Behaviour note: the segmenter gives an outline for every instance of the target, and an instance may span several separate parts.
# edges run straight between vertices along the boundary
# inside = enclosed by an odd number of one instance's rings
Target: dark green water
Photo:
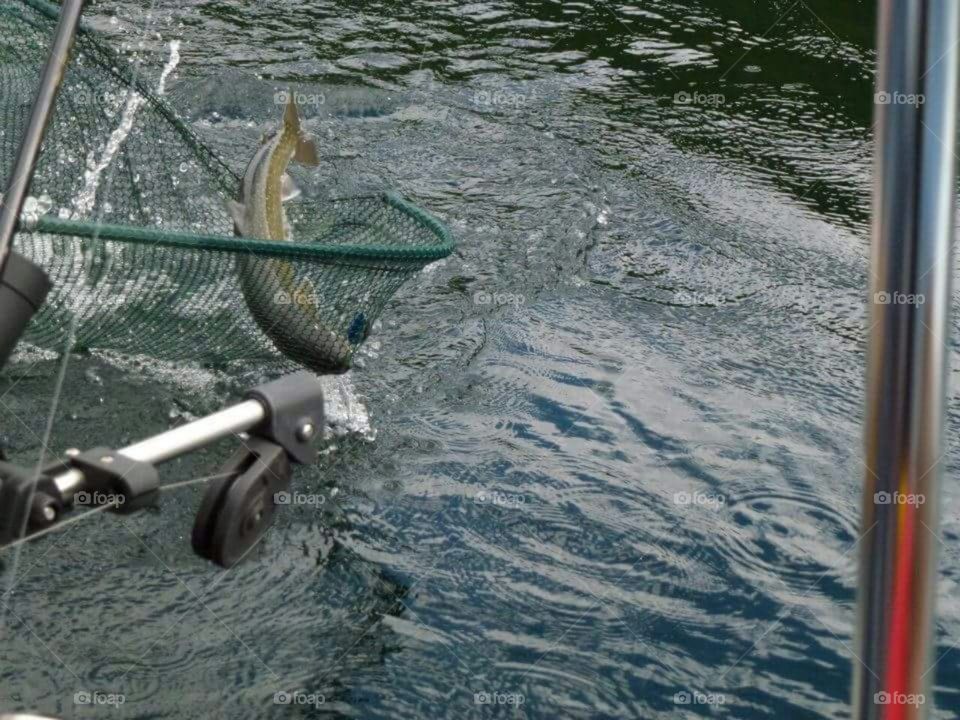
[[[242,169],[261,130],[275,121],[274,90],[290,84],[320,99],[303,107],[308,127],[335,159],[322,168],[322,184],[338,194],[389,186],[442,217],[458,236],[459,252],[400,291],[348,383],[330,384],[339,437],[320,469],[298,474],[297,490],[323,497],[323,506],[287,507],[254,559],[227,574],[192,556],[187,538],[201,490],[172,490],[159,513],[94,520],[28,546],[21,555],[0,638],[0,705],[69,717],[217,717],[844,718],[848,713],[861,457],[860,433],[872,114],[873,4],[865,2],[569,2],[247,3],[175,1],[143,9],[110,2],[90,10],[119,43],[142,39],[163,65],[166,40],[180,39],[183,59],[167,83],[173,102],[206,139]],[[226,403],[248,378],[93,355],[71,358],[48,446],[120,445]],[[935,718],[960,715],[958,574],[957,451],[953,444],[945,487]],[[27,353],[0,386],[3,439],[17,460],[36,460],[59,364]],[[230,450],[222,447],[170,469],[171,482],[201,474]],[[122,708],[97,710],[73,701],[77,690],[124,694]],[[298,690],[325,700],[308,707],[275,704],[275,693]],[[958,437],[957,406],[950,398],[949,438]]]

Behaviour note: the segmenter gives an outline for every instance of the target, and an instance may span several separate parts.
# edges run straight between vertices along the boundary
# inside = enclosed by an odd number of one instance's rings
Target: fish
[[[322,319],[315,287],[309,279],[298,280],[293,263],[237,252],[237,274],[246,303],[257,325],[282,353],[319,373],[343,373],[351,368],[353,348],[351,342],[327,326]],[[265,135],[245,171],[240,188],[240,199],[228,201],[228,209],[233,219],[235,236],[276,241],[291,241],[292,231],[283,205],[302,194],[286,170],[293,160],[306,166],[317,166],[319,162],[316,145],[303,131],[294,95],[290,91],[280,126],[275,132]]]

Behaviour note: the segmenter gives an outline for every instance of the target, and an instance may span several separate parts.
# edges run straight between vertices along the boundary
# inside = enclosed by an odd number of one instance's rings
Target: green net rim
[[[439,220],[393,191],[378,195],[384,203],[407,216],[438,239],[436,244],[403,246],[314,243],[281,241],[209,234],[198,234],[152,228],[62,219],[47,215],[40,218],[28,228],[21,223],[21,230],[142,244],[152,244],[173,248],[238,252],[252,252],[258,255],[334,261],[391,261],[432,262],[449,256],[456,249],[450,230]],[[240,178],[225,161],[208,148],[171,108],[134,78],[120,70],[121,62],[104,43],[98,41],[98,49],[119,62],[106,69],[146,98],[178,131],[190,145],[203,149],[203,155],[229,174],[238,185]],[[19,0],[24,4],[55,20],[59,18],[60,6],[45,0]],[[100,33],[82,21],[78,30],[99,40]],[[222,190],[230,197],[235,190],[222,181],[222,175],[215,173]]]
[[[450,232],[442,223],[420,208],[408,202],[394,192],[386,192],[379,195],[383,202],[408,216],[440,239],[439,244],[419,246],[402,246],[312,243],[262,240],[235,236],[209,235],[171,231],[152,228],[110,224],[96,224],[44,215],[26,230],[45,233],[163,246],[182,249],[239,252],[251,252],[258,255],[292,258],[336,261],[351,260],[369,261],[384,260],[428,262],[442,259],[450,255],[455,247]]]

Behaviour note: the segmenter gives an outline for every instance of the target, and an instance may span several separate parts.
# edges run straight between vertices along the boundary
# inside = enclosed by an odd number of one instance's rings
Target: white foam
[[[99,159],[95,160],[95,152],[91,150],[87,157],[87,170],[84,174],[84,187],[73,200],[73,219],[80,219],[88,216],[94,205],[102,174],[105,169],[109,167],[120,148],[132,129],[136,114],[145,101],[144,97],[131,89],[128,94],[119,126],[115,128],[103,149]]]
[[[320,376],[324,397],[324,412],[328,426],[327,437],[334,438],[353,436],[371,442],[376,439],[376,431],[372,426],[368,409],[356,390],[350,374],[336,376]],[[105,350],[98,350],[93,354],[114,367],[127,372],[140,373],[147,366],[152,376],[163,382],[178,386],[190,392],[201,394],[216,386],[219,380],[228,380],[231,376],[221,371],[204,368],[199,363],[164,361],[145,355],[127,354]],[[224,402],[225,406],[235,401],[228,398]]]
[[[127,93],[120,124],[114,129],[102,151],[99,160],[95,160],[95,152],[91,150],[87,157],[87,169],[84,175],[84,187],[73,200],[73,219],[79,219],[87,217],[95,204],[97,192],[103,172],[110,165],[130,133],[137,113],[147,99],[131,88]],[[179,62],[179,41],[170,41],[170,56],[162,73],[157,88],[157,95],[164,95],[166,79]]]
[[[350,434],[358,435],[368,441],[375,441],[376,430],[372,428],[368,410],[358,395],[350,374],[336,376],[321,376],[324,395],[325,415],[334,435],[340,437]]]
[[[179,63],[180,57],[179,50],[180,44],[179,40],[174,40],[170,42],[170,56],[161,74],[158,85],[157,92],[158,97],[165,95],[165,86],[166,80]]]

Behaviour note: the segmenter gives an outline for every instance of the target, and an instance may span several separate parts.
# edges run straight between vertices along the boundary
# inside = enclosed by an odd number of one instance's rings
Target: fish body
[[[353,348],[348,340],[326,326],[321,318],[316,290],[308,279],[298,281],[296,271],[290,262],[251,255],[237,254],[238,275],[244,296],[251,313],[258,326],[284,354],[321,373],[342,373],[350,368]],[[291,92],[281,126],[275,133],[265,136],[246,169],[241,186],[241,201],[230,201],[229,206],[237,236],[278,241],[289,241],[291,232],[283,204],[299,195],[299,190],[287,172],[288,165],[293,161],[315,166],[318,162],[316,146],[303,134],[295,101]]]

